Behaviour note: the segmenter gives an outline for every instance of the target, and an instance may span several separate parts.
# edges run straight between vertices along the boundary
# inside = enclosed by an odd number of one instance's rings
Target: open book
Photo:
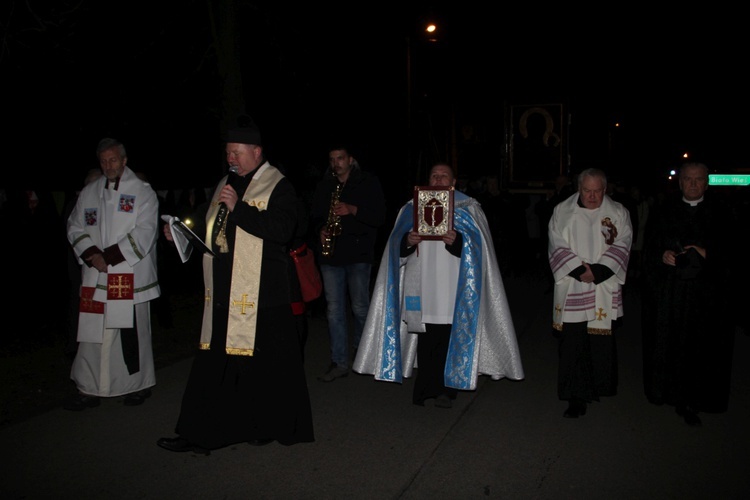
[[[202,239],[198,236],[183,222],[179,218],[168,215],[162,215],[161,219],[169,224],[172,237],[174,241],[181,259],[183,263],[188,260],[192,253],[193,247],[196,247],[199,251],[208,253],[214,255],[213,251],[208,247]]]

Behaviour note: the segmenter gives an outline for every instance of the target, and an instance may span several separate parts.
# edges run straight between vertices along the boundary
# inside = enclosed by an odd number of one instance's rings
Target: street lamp
[[[412,95],[414,86],[413,79],[414,64],[413,59],[414,43],[418,43],[425,40],[433,43],[438,41],[438,27],[436,23],[428,21],[420,24],[416,37],[412,38],[411,34],[406,35],[406,52],[407,94],[407,161],[410,168],[412,167],[413,133],[412,114],[413,116],[413,99]]]
[[[437,38],[433,35],[435,35],[437,30],[437,26],[433,23],[428,23],[426,27],[425,28],[425,32],[426,32],[428,36],[428,40],[432,42],[436,42]]]

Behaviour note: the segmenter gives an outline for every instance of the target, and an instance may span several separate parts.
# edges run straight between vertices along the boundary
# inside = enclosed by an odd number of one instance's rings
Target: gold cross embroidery
[[[599,321],[607,317],[607,315],[604,311],[603,308],[600,307],[598,311],[596,313],[596,319]]]
[[[562,309],[560,305],[558,304],[555,305],[555,311],[557,315],[561,314]]]
[[[210,290],[208,289],[206,289],[206,292],[204,297],[204,301],[207,303],[209,303],[211,301]]]
[[[241,301],[232,300],[232,305],[237,305],[241,306],[241,310],[240,314],[244,315],[246,314],[245,309],[246,307],[250,307],[254,308],[255,306],[253,302],[246,302],[247,296],[247,294],[242,294],[242,298]]]
[[[116,276],[117,280],[117,284],[111,283],[108,284],[108,288],[110,292],[118,297],[123,297],[123,291],[126,291],[130,289],[130,284],[126,282],[123,285],[123,276]]]

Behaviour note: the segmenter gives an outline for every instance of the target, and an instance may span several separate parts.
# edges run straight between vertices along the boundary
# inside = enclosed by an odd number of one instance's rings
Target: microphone
[[[228,209],[227,205],[223,202],[220,202],[219,207],[219,211],[217,215],[217,220],[223,221],[226,216]],[[238,174],[239,168],[232,164],[229,168],[229,172],[233,174]]]
[[[228,212],[228,207],[225,202],[220,202],[218,211],[215,220],[214,233],[216,242],[219,247],[220,253],[226,253],[229,251],[225,234],[226,230],[226,220]],[[237,174],[239,169],[235,165],[230,165],[229,170],[230,174]]]
[[[219,227],[223,226],[225,218],[226,218],[228,210],[226,203],[220,201],[219,206],[219,210],[217,214],[216,220],[219,226]],[[233,174],[238,174],[239,168],[234,165],[230,165],[229,172]]]

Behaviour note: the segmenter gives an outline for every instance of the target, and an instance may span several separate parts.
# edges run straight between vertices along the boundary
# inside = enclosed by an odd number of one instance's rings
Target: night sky
[[[678,165],[685,150],[718,171],[748,169],[744,147],[749,130],[746,68],[748,42],[737,13],[681,12],[678,17],[658,19],[649,13],[613,9],[608,13],[564,11],[533,6],[484,12],[477,2],[359,2],[342,6],[241,1],[241,53],[247,110],[261,126],[269,159],[301,177],[326,165],[328,141],[342,136],[355,144],[363,166],[410,186],[421,175],[416,162],[445,153],[451,121],[459,141],[474,142],[471,155],[459,155],[458,171],[477,175],[499,171],[503,163],[506,106],[562,103],[573,119],[568,138],[572,168],[603,167],[618,177],[649,179]],[[88,168],[96,166],[95,147],[99,139],[110,134],[126,142],[131,166],[146,173],[157,188],[211,185],[223,174],[223,150],[219,121],[221,102],[206,1],[83,1],[31,2],[33,12],[15,1],[1,9],[6,30],[0,68],[3,101],[3,184],[24,183],[63,189],[78,186]],[[424,40],[417,29],[430,18],[441,28],[436,43]],[[406,139],[409,121],[418,142],[410,157]],[[412,94],[407,92],[410,71]]]

